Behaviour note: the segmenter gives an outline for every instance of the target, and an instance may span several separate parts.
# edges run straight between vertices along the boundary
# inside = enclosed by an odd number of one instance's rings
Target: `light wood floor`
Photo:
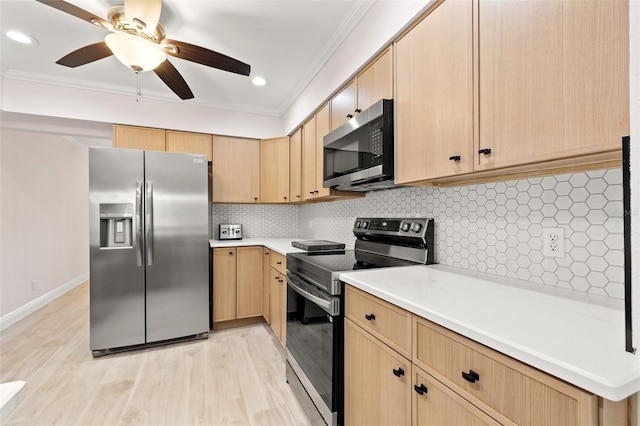
[[[7,419],[0,419],[2,425],[116,425],[120,424],[187,425],[305,425],[309,422],[290,390],[285,378],[284,351],[266,324],[213,332],[207,340],[176,344],[92,359],[89,348],[89,312],[88,283],[85,283],[0,333],[0,382],[26,380],[25,397]]]

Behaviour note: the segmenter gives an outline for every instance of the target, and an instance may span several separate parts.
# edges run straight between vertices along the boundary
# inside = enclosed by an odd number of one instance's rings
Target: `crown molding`
[[[85,80],[75,79],[53,76],[37,73],[27,72],[10,69],[6,72],[3,78],[7,80],[12,80],[38,84],[55,86],[113,94],[135,97],[135,90],[128,86],[114,85]],[[142,98],[151,99],[166,102],[179,103],[188,102],[189,104],[205,108],[212,108],[277,117],[281,117],[282,113],[278,110],[231,103],[198,100],[194,99],[187,101],[180,100],[163,92],[144,90],[142,93]]]
[[[282,117],[295,101],[298,98],[344,41],[368,12],[377,0],[365,0],[358,3],[357,7],[354,7],[351,12],[342,22],[308,68],[295,85],[288,96],[283,100],[278,109],[278,117]]]

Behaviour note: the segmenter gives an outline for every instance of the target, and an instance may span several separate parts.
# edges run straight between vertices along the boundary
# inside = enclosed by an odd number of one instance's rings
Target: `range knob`
[[[404,232],[408,232],[410,228],[410,223],[406,222],[402,222],[400,228],[400,230]]]
[[[362,227],[363,229],[367,229],[369,224],[367,221],[363,221],[362,223]]]
[[[415,222],[414,221],[411,225],[411,230],[416,233],[420,231],[422,228],[422,224]]]
[[[355,226],[356,228],[360,228],[361,227],[361,223],[360,221],[356,221]]]

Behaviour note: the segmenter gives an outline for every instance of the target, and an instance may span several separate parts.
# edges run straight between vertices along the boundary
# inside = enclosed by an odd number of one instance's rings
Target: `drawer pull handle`
[[[471,383],[476,383],[474,382],[479,381],[479,374],[472,370],[469,370],[469,373],[462,372],[462,377],[467,381]]]
[[[276,261],[277,265],[281,265],[282,263],[283,262],[279,261],[277,263]]]
[[[455,155],[448,158],[450,159],[448,160],[452,161],[456,161],[456,162],[461,160],[461,156],[457,155]]]
[[[398,377],[404,376],[405,372],[402,368],[397,368],[399,369],[393,369],[393,374]]]
[[[424,395],[422,394],[428,393],[428,389],[424,384],[420,384],[420,386],[416,385],[414,385],[414,390],[420,395]]]
[[[367,314],[365,315],[365,319],[369,321],[375,320],[375,316],[372,312],[372,314]]]
[[[480,154],[486,155],[491,154],[491,148],[483,148],[485,149],[481,149],[477,152]]]

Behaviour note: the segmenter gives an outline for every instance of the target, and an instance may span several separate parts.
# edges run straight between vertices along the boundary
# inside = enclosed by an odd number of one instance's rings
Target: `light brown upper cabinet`
[[[400,184],[473,171],[473,63],[472,0],[462,1],[446,1],[437,7],[398,41],[396,45],[396,92],[395,99],[396,127],[395,152],[395,182]]]
[[[303,124],[301,132],[302,158],[302,200],[304,201],[315,198],[318,190],[317,185],[316,158],[317,154],[316,141],[316,117],[315,115]],[[323,109],[328,107],[326,105]]]
[[[339,92],[334,96],[332,98],[330,102],[331,108],[331,121],[332,125],[330,130],[334,130],[354,116],[356,108],[356,83],[354,79]]]
[[[213,202],[226,203],[256,203],[260,201],[260,140],[213,135],[213,139],[212,180]]]
[[[263,203],[289,203],[289,183],[290,175],[289,166],[290,162],[289,157],[289,137],[281,137],[279,138],[265,139],[260,141],[260,201]]]
[[[298,202],[302,201],[302,128],[298,128],[290,137],[290,142],[289,159],[290,163],[289,170],[289,193],[290,202]]]
[[[366,109],[381,99],[393,99],[394,95],[393,88],[393,56],[392,47],[390,46],[362,71],[356,76],[357,90],[356,114]]]
[[[349,83],[331,99],[331,123],[330,130],[333,130],[343,124],[351,118],[381,99],[393,99],[393,59],[392,48],[388,47]]]
[[[165,130],[161,129],[142,127],[118,125],[113,125],[113,146],[116,148],[122,148],[148,150],[165,151]]]
[[[620,149],[620,137],[629,133],[629,1],[605,1],[583,2],[561,1],[496,1],[479,3],[479,142],[477,151],[491,149],[490,154],[477,154],[477,169],[509,166]]]
[[[166,152],[174,152],[196,154],[207,155],[208,161],[212,162],[212,135],[208,134],[166,130]]]

